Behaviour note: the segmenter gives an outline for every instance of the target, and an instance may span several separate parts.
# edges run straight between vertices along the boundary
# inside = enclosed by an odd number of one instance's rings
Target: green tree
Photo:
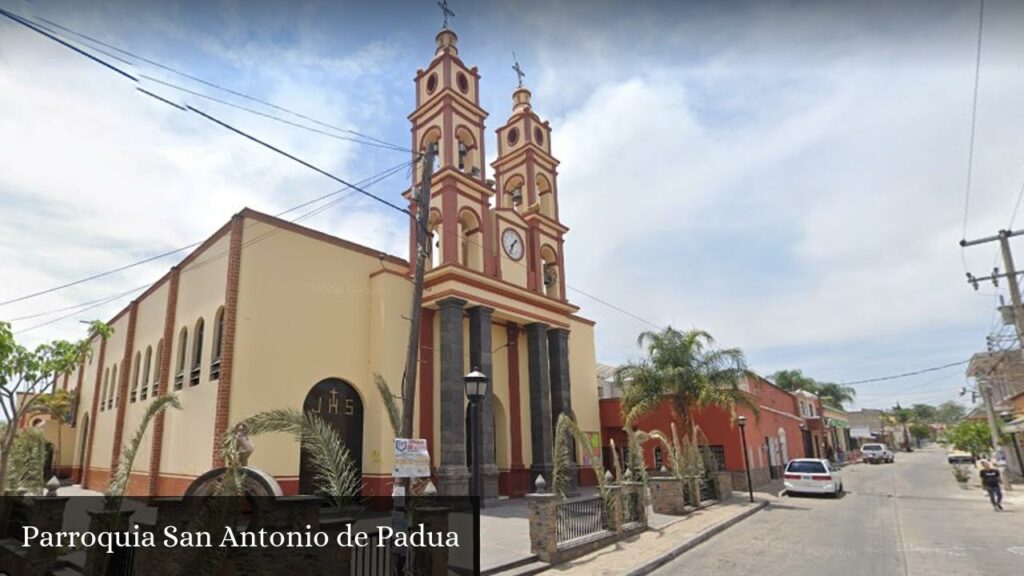
[[[920,441],[932,438],[931,437],[931,430],[928,425],[920,422],[914,422],[909,425],[910,434],[920,445]]]
[[[74,404],[75,397],[74,393],[63,389],[53,391],[55,392],[40,395],[29,411],[46,414],[57,422],[57,443],[55,457],[55,461],[58,466],[61,460],[62,444],[62,427],[69,420]]]
[[[991,450],[991,436],[988,424],[984,421],[964,420],[947,430],[946,438],[955,449],[971,453],[976,459]]]
[[[91,322],[86,338],[77,342],[58,341],[42,344],[31,350],[17,343],[8,323],[0,321],[0,408],[9,425],[4,430],[0,445],[0,489],[8,484],[8,461],[17,433],[17,423],[21,416],[33,410],[37,401],[55,382],[58,375],[70,372],[87,359],[91,353],[90,341],[95,337],[106,338],[112,334],[112,328],[101,322]]]
[[[733,413],[738,405],[746,406],[756,413],[758,408],[740,388],[740,382],[747,374],[746,362],[742,351],[736,348],[716,349],[714,340],[710,334],[702,330],[678,331],[670,326],[659,332],[645,331],[638,336],[638,344],[646,349],[646,357],[640,361],[622,366],[616,373],[616,383],[623,391],[623,412],[627,426],[632,426],[639,417],[653,410],[666,398],[674,417],[688,435],[694,435],[692,410],[707,406],[717,406]]]
[[[768,377],[775,385],[787,391],[793,392],[803,390],[808,392],[817,393],[819,388],[819,383],[812,378],[805,376],[800,369],[795,370],[780,370]]]
[[[855,398],[856,392],[853,387],[832,383],[816,383],[817,389],[815,392],[825,404],[841,409],[847,404],[852,402]]]
[[[932,405],[919,403],[911,406],[910,409],[913,413],[915,420],[919,422],[930,423],[936,422],[937,418],[937,409]]]
[[[935,418],[937,422],[948,425],[954,425],[966,416],[966,409],[963,405],[953,401],[945,401],[936,408],[936,413]]]

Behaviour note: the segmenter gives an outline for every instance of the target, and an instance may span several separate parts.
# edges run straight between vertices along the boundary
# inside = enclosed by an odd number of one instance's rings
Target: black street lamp
[[[481,506],[483,505],[484,496],[482,466],[483,453],[482,446],[482,409],[481,401],[487,393],[488,377],[475,367],[474,370],[464,377],[466,393],[470,406],[470,428],[472,437],[468,439],[471,443],[472,455],[472,471],[470,491],[470,495],[478,498]]]
[[[754,498],[752,488],[752,484],[749,459],[747,449],[747,444],[745,436],[745,431],[746,417],[741,415],[737,417],[737,422],[740,428],[741,432],[742,447],[745,466],[746,477],[749,496],[749,501],[753,504]]]

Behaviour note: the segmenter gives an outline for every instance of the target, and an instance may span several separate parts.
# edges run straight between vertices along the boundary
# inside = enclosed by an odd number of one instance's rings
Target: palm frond
[[[564,497],[571,485],[571,471],[570,467],[572,452],[572,440],[574,436],[575,423],[569,415],[562,413],[556,423],[553,456],[553,464],[551,484],[552,492]]]
[[[373,373],[374,382],[382,398],[395,438],[401,437],[401,426],[402,414],[394,396],[391,391],[387,382],[379,373]]]
[[[307,449],[313,470],[313,482],[320,492],[332,498],[337,506],[343,507],[357,497],[362,488],[362,482],[355,464],[348,449],[335,429],[316,413],[306,412],[303,428],[302,443]]]
[[[318,492],[331,498],[336,505],[343,507],[358,495],[362,487],[357,466],[337,431],[316,413],[306,412],[291,408],[284,408],[260,412],[242,421],[251,437],[270,433],[285,433],[294,437],[308,453],[313,471],[313,482]],[[231,469],[232,463],[238,470],[235,435],[230,431],[224,438],[225,459]],[[233,483],[241,479],[227,479]]]
[[[128,485],[132,468],[145,434],[152,420],[159,414],[168,408],[181,409],[181,405],[176,395],[164,395],[152,401],[147,407],[142,419],[127,444],[123,446],[118,464],[106,493],[107,497],[118,499],[123,497]]]
[[[613,469],[616,481],[621,481],[623,478],[623,471],[621,461],[619,455],[614,439],[610,439],[610,446],[612,454],[612,459]]]

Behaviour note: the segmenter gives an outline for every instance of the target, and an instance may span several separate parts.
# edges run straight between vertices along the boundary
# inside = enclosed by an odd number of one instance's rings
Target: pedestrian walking
[[[1002,500],[1002,496],[1000,472],[997,468],[992,467],[991,462],[985,459],[982,463],[982,469],[979,473],[983,487],[988,494],[994,510],[999,511],[1004,509],[1001,505]]]

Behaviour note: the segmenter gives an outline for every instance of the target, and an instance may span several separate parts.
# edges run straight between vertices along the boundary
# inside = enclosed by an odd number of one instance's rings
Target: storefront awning
[[[848,421],[836,418],[831,418],[831,416],[828,420],[828,425],[831,427],[846,428],[850,428]]]

